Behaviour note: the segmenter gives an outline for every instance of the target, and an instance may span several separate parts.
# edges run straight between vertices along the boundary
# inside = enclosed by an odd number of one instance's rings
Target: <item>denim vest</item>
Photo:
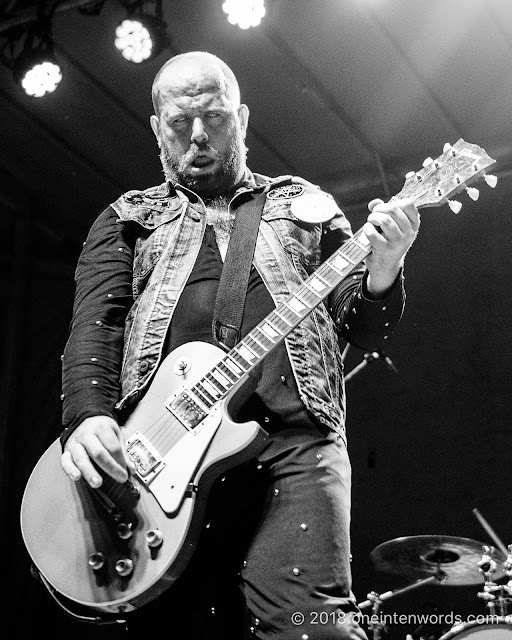
[[[121,398],[116,408],[122,410],[140,399],[162,360],[164,341],[178,300],[185,286],[200,249],[206,226],[205,208],[200,198],[185,188],[165,183],[142,192],[132,191],[125,194],[112,205],[119,217],[119,224],[138,224],[133,267],[133,295],[135,300],[126,320],[121,378]],[[246,183],[235,194],[229,206],[234,205],[240,194],[270,185],[257,238],[253,263],[277,306],[321,263],[320,241],[324,225],[299,221],[290,211],[293,198],[312,193],[328,199],[332,208],[333,198],[299,177],[284,176],[272,179],[248,172]],[[345,412],[343,367],[335,325],[324,303],[320,303],[284,341],[302,401],[318,420],[345,437],[344,418]],[[351,226],[338,208],[335,217],[327,224],[331,227],[340,227],[349,235]],[[298,184],[291,191],[291,197],[286,197],[288,192],[277,187]]]

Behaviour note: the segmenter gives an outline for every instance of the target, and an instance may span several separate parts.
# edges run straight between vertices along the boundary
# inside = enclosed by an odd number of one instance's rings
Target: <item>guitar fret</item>
[[[353,242],[366,251],[368,250],[370,246],[370,242],[368,238],[364,232],[360,232],[360,233],[356,235],[352,238]]]
[[[368,251],[364,250],[359,246],[354,246],[354,247],[352,251],[345,254],[347,258],[351,260],[353,265],[354,265],[360,262],[368,253]]]
[[[242,342],[239,347],[237,347],[238,354],[247,362],[252,365],[252,361],[257,357],[257,353],[252,350],[245,342]]]
[[[241,377],[245,370],[242,368],[238,366],[233,357],[231,357],[227,356],[224,360],[225,365],[232,371],[234,375],[236,375],[238,379]]]
[[[329,264],[334,268],[340,272],[340,274],[344,273],[345,269],[352,264],[350,260],[340,253],[334,259],[329,261]]]
[[[295,316],[297,316],[300,320],[303,317],[292,308],[290,306],[288,302],[289,301],[284,301],[282,306],[286,308],[286,310],[290,312]],[[275,310],[275,312],[279,317],[283,319],[285,323],[289,325],[291,327],[295,327],[296,323],[296,321],[290,323],[283,314],[281,316],[281,313],[277,310]]]
[[[216,385],[220,387],[222,392],[226,391],[230,388],[229,384],[225,384],[228,382],[224,376],[219,372],[217,368],[213,368],[208,375],[212,377]]]
[[[211,370],[205,374],[205,375],[203,379],[204,383],[206,383],[214,388],[216,392],[219,390],[221,385],[218,382],[213,376]]]
[[[311,303],[309,303],[304,297],[303,299],[311,310],[315,305],[316,305],[317,301],[322,299],[323,296],[319,295],[307,282],[303,282],[302,287],[308,291],[305,293],[313,294],[313,299]]]
[[[269,351],[268,350],[257,338],[254,334],[254,330],[250,335],[246,337],[249,338],[254,342],[262,349],[263,353],[267,353]]]
[[[206,374],[204,379],[206,383],[212,387],[215,391],[217,397],[219,393],[221,394],[226,391],[225,390],[222,386],[213,376],[211,371]]]
[[[305,286],[311,286],[317,295],[324,291],[326,287],[326,284],[319,275],[316,271],[314,275],[309,282],[309,284],[305,283]],[[323,297],[323,294],[320,296]]]
[[[216,401],[220,397],[221,393],[206,377],[205,377],[202,382],[204,388],[205,387],[210,396],[212,396],[215,400]]]
[[[257,342],[261,342],[262,346],[266,351],[270,350],[263,344],[266,340],[270,345],[270,349],[275,344],[275,340],[273,340],[264,332],[262,327],[261,326],[257,326],[253,331],[253,335],[257,330],[258,332],[260,337],[258,338],[254,337],[256,338],[254,339],[259,341]]]
[[[283,322],[290,327],[293,327],[294,325],[294,324],[289,322],[278,310],[275,310],[273,313]]]
[[[246,346],[259,358],[266,354],[266,350],[264,348],[260,347],[258,343],[253,338],[252,334],[248,334],[244,339]]]
[[[241,354],[236,351],[233,351],[232,354],[231,358],[236,362],[244,373],[248,370],[249,370],[251,365],[250,361],[245,360]]]
[[[226,361],[221,361],[217,366],[218,370],[222,368],[222,373],[231,384],[238,381],[239,377],[232,369],[230,369]]]
[[[267,319],[261,327],[261,331],[265,333],[265,335],[269,335],[269,339],[273,340],[274,336],[279,336],[284,335]]]
[[[233,354],[232,358],[234,359],[236,355],[236,361],[240,366],[244,372],[248,371],[251,368],[252,364],[251,362],[252,358],[252,354],[248,351],[250,350],[245,350],[249,352],[250,358],[246,359],[241,353],[237,351],[233,352]],[[238,346],[237,349],[239,348]]]
[[[331,284],[327,279],[327,275],[324,278],[323,271],[320,267],[315,273],[315,277],[322,281],[322,282],[326,287],[330,288]]]
[[[195,392],[197,392],[203,398],[201,398],[204,404],[210,408],[212,407],[215,402],[215,399],[211,397],[209,393],[203,388],[202,387],[200,382],[198,382],[193,388]]]
[[[327,283],[329,288],[332,289],[336,285],[339,280],[339,274],[335,268],[328,264],[324,263],[319,270],[321,270],[321,276],[323,280]]]
[[[289,300],[288,303],[289,307],[291,307],[293,311],[297,313],[302,317],[302,312],[303,314],[304,309],[308,309],[310,308],[309,304],[298,295],[298,293],[294,293],[294,297]]]

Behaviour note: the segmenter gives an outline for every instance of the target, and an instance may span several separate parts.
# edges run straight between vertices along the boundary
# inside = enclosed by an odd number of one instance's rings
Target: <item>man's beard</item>
[[[202,198],[222,195],[233,191],[240,181],[244,174],[246,149],[245,144],[240,132],[233,136],[231,145],[224,154],[220,154],[217,150],[207,144],[201,145],[192,144],[190,148],[184,156],[177,156],[171,153],[163,140],[162,142],[160,156],[164,174],[166,179],[173,183],[182,185],[193,191]],[[201,150],[207,151],[214,154],[220,161],[220,165],[213,172],[196,176],[186,172],[185,168],[190,160]]]

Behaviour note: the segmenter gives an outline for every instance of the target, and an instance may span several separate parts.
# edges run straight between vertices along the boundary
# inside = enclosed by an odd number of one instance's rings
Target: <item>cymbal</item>
[[[371,553],[372,560],[377,569],[391,574],[404,576],[410,579],[419,579],[438,574],[445,577],[439,583],[450,586],[470,585],[484,583],[484,576],[478,571],[478,563],[482,558],[484,543],[461,537],[438,535],[421,535],[397,538],[383,543],[375,548]],[[505,575],[500,563],[506,559],[498,549],[493,558],[497,563],[497,568],[491,579],[497,580]]]

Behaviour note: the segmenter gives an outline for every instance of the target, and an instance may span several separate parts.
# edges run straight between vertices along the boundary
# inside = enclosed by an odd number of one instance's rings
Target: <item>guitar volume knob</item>
[[[119,576],[126,577],[130,575],[133,571],[134,566],[132,560],[128,558],[124,558],[116,561],[115,569]]]
[[[150,548],[156,548],[162,545],[163,541],[163,536],[162,532],[158,529],[149,530],[146,534],[146,542]]]
[[[125,522],[121,523],[117,526],[117,532],[119,537],[123,540],[127,540],[131,538],[133,534],[132,528],[132,524],[130,523],[123,523]]]
[[[105,562],[104,554],[101,552],[95,552],[90,554],[88,560],[88,564],[90,568],[94,571],[98,571],[104,566]]]

